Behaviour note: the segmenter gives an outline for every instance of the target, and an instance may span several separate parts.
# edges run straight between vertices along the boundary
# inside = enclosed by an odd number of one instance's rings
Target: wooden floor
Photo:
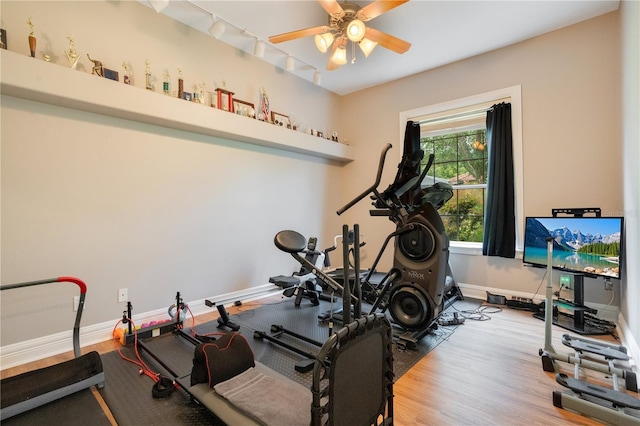
[[[395,426],[420,425],[597,425],[601,423],[553,406],[552,391],[563,389],[555,380],[553,373],[544,372],[538,352],[544,345],[544,322],[532,317],[530,312],[488,306],[484,308],[485,317],[483,321],[467,319],[452,335],[396,382],[394,389]],[[73,355],[69,353],[2,371],[2,378],[69,359]],[[557,352],[570,352],[559,340],[566,331],[553,326],[553,345]],[[93,350],[103,353],[114,350],[111,341],[83,349],[83,353]],[[590,381],[610,385],[601,373],[583,370]],[[229,313],[235,313],[234,309],[247,310],[262,302],[248,302],[240,308],[230,308]],[[196,318],[199,323],[217,318],[216,312]],[[557,363],[568,375],[573,375],[573,367],[567,364]],[[610,336],[601,339],[614,343]],[[265,298],[262,303],[273,301]]]

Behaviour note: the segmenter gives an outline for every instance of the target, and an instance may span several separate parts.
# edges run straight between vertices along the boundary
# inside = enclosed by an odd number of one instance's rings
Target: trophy
[[[226,82],[222,80],[222,88],[216,88],[215,90],[217,93],[217,108],[231,112],[234,112],[233,105],[233,97],[234,93],[226,89]]]
[[[145,81],[146,89],[149,90],[154,90],[153,83],[153,77],[150,71],[150,63],[148,59],[145,62],[146,67],[145,72]]]
[[[30,33],[28,37],[30,52],[31,57],[35,58],[36,42],[36,38],[33,31],[34,27],[33,23],[32,22],[30,17],[27,22],[27,23],[30,27]]]
[[[184,82],[182,76],[182,69],[180,68],[178,68],[178,98],[182,99],[184,96]]]
[[[64,52],[69,62],[70,68],[72,69],[76,69],[79,60],[79,56],[76,50],[75,49],[74,40],[72,35],[70,35],[66,38],[69,40],[69,50]]]
[[[205,90],[206,85],[205,82],[202,82],[201,86],[200,84],[200,89],[199,100],[201,104],[206,104],[206,94],[207,92]]]
[[[170,93],[170,78],[169,71],[167,70],[165,70],[163,76],[164,81],[163,82],[163,92],[165,95],[169,95]]]
[[[131,83],[131,79],[128,64],[125,62],[123,62],[122,66],[124,70],[123,82],[128,85],[132,84]]]

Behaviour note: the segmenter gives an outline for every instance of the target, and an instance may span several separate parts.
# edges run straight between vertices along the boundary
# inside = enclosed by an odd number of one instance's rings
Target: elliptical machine
[[[446,203],[453,195],[452,187],[444,182],[425,188],[420,185],[434,161],[434,155],[430,155],[427,165],[420,172],[420,163],[424,155],[419,146],[419,126],[408,122],[403,157],[394,181],[383,193],[378,190],[387,152],[392,148],[390,143],[382,149],[375,183],[336,212],[339,216],[371,193],[375,209],[370,211],[371,216],[387,216],[396,226],[396,230],[388,235],[364,281],[368,282],[389,242],[395,238],[394,265],[377,287],[376,299],[368,302],[373,303],[371,314],[377,310],[388,311],[393,319],[405,332],[397,337],[408,347],[412,347],[432,329],[437,327],[436,320],[443,310],[445,293],[454,293],[455,297],[462,298],[449,267],[449,240],[437,209]],[[446,285],[449,276],[449,289]]]

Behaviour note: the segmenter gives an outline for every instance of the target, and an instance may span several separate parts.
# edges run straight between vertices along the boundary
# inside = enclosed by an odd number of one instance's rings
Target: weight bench
[[[100,355],[94,351],[81,356],[79,340],[79,330],[86,292],[86,283],[74,277],[60,277],[51,279],[7,285],[0,287],[2,291],[19,288],[59,282],[72,282],[80,287],[80,298],[73,331],[73,346],[75,358],[71,360],[48,367],[23,373],[19,375],[3,379],[0,384],[2,391],[0,395],[1,399],[0,420],[4,420],[95,385],[100,388],[104,387],[105,378]]]
[[[220,383],[211,388],[205,382],[191,386],[189,375],[176,380],[191,397],[225,423],[231,425],[275,425],[279,426],[309,424],[315,425],[330,424],[356,425],[360,424],[393,425],[393,363],[391,326],[383,314],[372,314],[355,320],[333,334],[321,347],[315,361],[312,387],[309,389],[257,362],[255,366],[225,382]]]

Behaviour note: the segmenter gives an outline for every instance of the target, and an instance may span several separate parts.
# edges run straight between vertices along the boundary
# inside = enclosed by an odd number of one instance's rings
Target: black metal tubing
[[[271,327],[273,332],[287,334],[298,339],[302,340],[306,342],[320,347],[323,343],[317,341],[306,336],[297,333],[287,329],[283,325],[273,325]]]
[[[256,335],[260,338],[265,339],[269,341],[307,358],[314,359],[316,355],[309,352],[304,351],[301,349],[291,345],[276,338],[262,331],[257,331],[257,329],[254,333],[254,338]]]
[[[0,291],[46,284],[60,282],[70,282],[76,284],[80,289],[80,295],[78,309],[76,315],[73,331],[73,349],[75,358],[79,358],[81,354],[79,339],[79,332],[82,314],[86,296],[87,286],[83,281],[77,278],[68,276],[60,277],[34,281],[13,284],[2,286],[0,286]]]
[[[381,154],[375,182],[372,186],[367,189],[343,207],[337,211],[337,214],[340,215],[357,203],[370,193],[372,192],[377,193],[377,190],[376,190],[380,183],[384,166],[385,158],[388,151],[392,148],[392,144],[386,144]]]

